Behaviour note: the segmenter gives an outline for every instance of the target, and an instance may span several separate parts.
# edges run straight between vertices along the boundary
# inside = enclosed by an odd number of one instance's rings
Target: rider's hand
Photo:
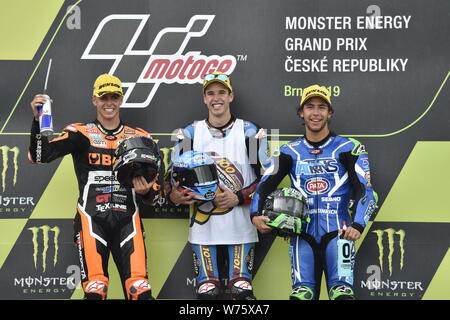
[[[33,114],[36,121],[39,120],[39,114],[37,108],[43,105],[47,100],[47,98],[42,94],[37,94],[31,102],[30,104],[32,109]],[[53,101],[51,100],[50,100],[51,102]]]
[[[194,194],[185,189],[179,189],[179,182],[176,182],[176,184],[172,186],[171,192],[169,193],[169,197],[172,202],[176,204],[179,204],[190,205],[196,202],[196,200],[191,198],[193,198]]]
[[[222,192],[222,193],[217,194],[214,200],[213,201],[216,207],[222,209],[232,208],[238,205],[239,203],[239,199],[237,195],[222,185],[218,186]]]
[[[267,233],[273,230],[274,228],[271,227],[266,224],[266,223],[271,221],[270,220],[268,217],[264,216],[253,216],[252,218],[252,222],[255,227],[262,233]]]

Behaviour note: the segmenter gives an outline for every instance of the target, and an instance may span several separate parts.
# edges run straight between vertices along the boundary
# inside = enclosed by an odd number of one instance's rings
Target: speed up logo
[[[236,66],[236,57],[229,55],[222,56],[214,55],[208,56],[202,55],[200,51],[184,52],[191,38],[196,38],[204,36],[213,22],[215,15],[194,15],[189,21],[185,27],[166,27],[159,32],[148,50],[135,50],[134,47],[149,19],[149,14],[116,14],[105,17],[99,24],[80,59],[97,59],[112,60],[113,63],[108,73],[118,76],[122,81],[123,88],[126,89],[122,107],[135,108],[144,108],[148,106],[156,93],[160,84],[171,84],[175,83],[184,84],[202,83],[205,74],[215,72],[231,74]]]

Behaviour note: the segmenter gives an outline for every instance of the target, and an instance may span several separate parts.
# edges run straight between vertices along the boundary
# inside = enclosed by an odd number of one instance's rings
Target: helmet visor
[[[287,212],[292,213],[292,215],[299,217],[303,217],[305,213],[304,214],[305,209],[304,202],[298,199],[297,199],[290,197],[279,197],[275,196],[273,202],[273,211],[278,212],[286,213]]]
[[[139,136],[135,137],[131,137],[121,142],[117,149],[115,151],[115,156],[118,157],[127,152],[134,149],[144,149],[155,154],[156,155],[158,155],[159,150],[157,144],[151,139],[147,137]]]
[[[180,182],[180,186],[193,187],[201,186],[205,186],[213,184],[218,183],[218,178],[216,166],[214,164],[206,165],[200,166],[193,168],[173,171],[173,176],[175,180]]]

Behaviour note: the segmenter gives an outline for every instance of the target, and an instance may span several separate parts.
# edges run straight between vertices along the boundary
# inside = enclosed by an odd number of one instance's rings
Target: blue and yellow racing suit
[[[253,198],[251,212],[252,217],[261,214],[265,199],[279,184],[286,175],[290,177],[291,187],[301,192],[307,201],[310,220],[302,225],[302,235],[290,239],[290,253],[292,273],[293,289],[304,287],[308,288],[309,298],[315,299],[319,298],[322,270],[326,274],[328,290],[334,287],[343,285],[353,289],[353,276],[343,277],[338,277],[337,252],[338,229],[342,229],[344,225],[351,226],[362,233],[376,207],[377,197],[371,185],[368,155],[361,143],[353,139],[331,134],[319,143],[313,143],[302,137],[281,147],[279,156],[273,158],[271,165],[264,175]],[[349,213],[353,212],[353,219]]]

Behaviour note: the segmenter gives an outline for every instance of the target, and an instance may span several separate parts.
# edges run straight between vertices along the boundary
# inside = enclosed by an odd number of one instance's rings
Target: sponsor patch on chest
[[[319,194],[323,194],[327,192],[330,188],[330,184],[328,180],[320,177],[316,177],[318,178],[313,178],[306,180],[305,184],[305,188],[309,194],[315,195]]]

